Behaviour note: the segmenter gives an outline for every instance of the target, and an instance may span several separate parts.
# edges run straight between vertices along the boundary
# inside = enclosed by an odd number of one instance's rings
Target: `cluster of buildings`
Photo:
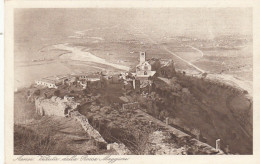
[[[53,88],[57,89],[58,87],[56,84],[56,82],[52,80],[47,78],[48,79],[42,78],[44,79],[38,80],[35,81],[36,85],[40,86],[44,86],[49,88]]]
[[[61,86],[67,85],[68,86],[74,85],[79,86],[80,86],[84,89],[86,89],[89,84],[90,86],[90,83],[100,82],[100,75],[98,74],[89,75],[83,74],[79,74],[81,75],[73,75],[55,76],[43,78],[39,80],[36,80],[35,83],[37,86],[41,86],[44,87],[57,89]]]
[[[122,84],[126,88],[130,88],[131,90],[142,91],[149,91],[153,84],[154,78],[157,77],[172,78],[176,75],[174,63],[172,60],[154,59],[154,58],[147,60],[145,52],[140,52],[139,63],[136,65],[135,72],[123,72],[118,75],[106,75],[99,73],[89,75],[83,74],[72,75],[56,76],[49,77],[40,79],[35,81],[36,85],[39,86],[56,89],[63,86],[73,86],[80,87],[83,89],[94,86],[91,84],[102,86],[102,83],[118,83]],[[52,115],[64,117],[70,117],[74,118],[81,123],[84,130],[93,138],[100,143],[107,144],[107,143],[102,137],[99,132],[92,127],[89,123],[86,117],[80,114],[78,110],[81,105],[79,101],[75,101],[74,97],[66,95],[62,98],[57,96],[52,96],[51,98],[41,97],[37,97],[35,100],[36,112],[42,116],[47,115],[52,116]],[[174,148],[171,147],[175,146],[163,141],[162,138],[166,138],[168,133],[163,133],[160,131],[155,131],[149,139],[152,144],[157,146],[152,146],[152,149],[156,150],[156,154],[180,154],[186,150]],[[216,151],[212,149],[209,146],[198,141],[196,144],[208,148],[207,152],[218,154],[224,153],[220,149],[220,142],[219,138],[216,142]],[[127,154],[130,152],[125,146],[114,143],[115,144],[108,144],[108,149],[112,147],[120,154]],[[140,107],[139,102],[129,102],[122,105],[124,111],[139,109]],[[169,120],[170,119],[166,118],[166,126],[168,129]],[[189,93],[189,90],[184,88],[183,92]],[[149,124],[152,125],[152,121],[149,121]],[[171,129],[171,131],[176,132]]]
[[[140,62],[136,67],[136,74],[135,72],[136,79],[147,79],[154,76],[160,77],[171,78],[175,75],[175,68],[173,60],[165,59],[157,59],[153,58],[148,60],[147,61],[145,52],[141,52],[140,55]]]
[[[72,75],[56,76],[44,78],[35,81],[36,85],[51,88],[57,89],[61,86],[67,85],[68,86],[74,85],[79,86],[83,89],[85,89],[89,86],[94,83],[98,86],[102,86],[103,83],[123,83],[125,89],[131,89],[138,90],[151,87],[153,82],[153,77],[158,76],[167,78],[171,78],[175,75],[175,71],[174,62],[171,60],[156,59],[154,58],[147,60],[145,52],[140,52],[139,62],[135,68],[135,71],[131,72],[123,72],[118,75],[105,75],[101,72],[102,73],[90,74],[92,75],[82,74]]]
[[[174,63],[172,60],[164,59],[157,59],[153,58],[148,60],[146,58],[146,53],[144,52],[140,52],[139,63],[136,67],[134,72],[130,73],[130,72],[120,74],[120,78],[124,80],[125,87],[126,86],[132,86],[133,89],[138,90],[148,89],[152,86],[153,82],[153,79],[155,76],[158,77],[172,78],[175,74],[175,68]]]

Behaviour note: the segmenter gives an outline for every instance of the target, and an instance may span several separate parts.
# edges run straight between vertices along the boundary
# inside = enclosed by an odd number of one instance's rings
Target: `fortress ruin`
[[[35,101],[36,113],[37,113],[43,116],[46,115],[51,116],[53,115],[65,117],[68,116],[71,111],[77,110],[77,108],[79,105],[79,103],[74,102],[72,98],[70,97],[65,96],[64,99],[62,99],[56,96],[54,96],[49,99],[46,99],[42,97],[38,98],[37,97]]]

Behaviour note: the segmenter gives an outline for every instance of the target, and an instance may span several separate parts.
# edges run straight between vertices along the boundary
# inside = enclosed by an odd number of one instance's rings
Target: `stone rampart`
[[[103,138],[98,131],[93,128],[89,123],[87,118],[79,113],[78,111],[73,111],[75,112],[71,112],[70,115],[71,117],[76,119],[81,125],[82,127],[88,134],[89,135],[96,141],[100,143],[102,143],[107,144],[107,143]]]
[[[36,99],[35,102],[36,112],[41,115],[43,116],[44,115],[52,116],[52,115],[65,117],[66,116],[72,111],[77,110],[77,108],[79,104],[73,101],[68,100],[66,99],[62,99],[56,96],[51,97],[53,98],[47,99],[46,99],[42,97]]]

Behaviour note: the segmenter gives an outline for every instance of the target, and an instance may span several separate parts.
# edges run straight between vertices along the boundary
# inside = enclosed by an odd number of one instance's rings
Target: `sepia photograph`
[[[260,135],[258,130],[260,98],[258,82],[260,81],[259,70],[260,34],[260,23],[257,16],[260,10],[256,2],[235,3],[193,2],[143,2],[96,2],[78,1],[74,3],[69,1],[43,2],[24,1],[20,3],[11,0],[5,3],[4,62],[5,72],[4,109],[5,163],[147,163],[180,163],[184,164],[192,162],[204,164],[233,163],[258,163],[257,157],[260,153],[258,139]]]
[[[14,114],[13,145],[14,155],[230,155],[253,155],[253,39],[252,8],[175,8],[170,8],[18,8],[14,10]]]

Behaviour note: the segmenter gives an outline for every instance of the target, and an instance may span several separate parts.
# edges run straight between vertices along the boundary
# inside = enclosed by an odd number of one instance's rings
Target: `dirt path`
[[[187,45],[187,46],[192,48],[193,49],[197,51],[201,54],[201,57],[205,56],[204,55],[204,53],[200,50],[197,48],[190,45]]]
[[[201,57],[197,59],[192,61],[193,62],[195,62],[201,59],[204,55],[204,53],[200,50],[197,48],[190,45],[187,45],[187,46],[200,53],[201,55]]]

